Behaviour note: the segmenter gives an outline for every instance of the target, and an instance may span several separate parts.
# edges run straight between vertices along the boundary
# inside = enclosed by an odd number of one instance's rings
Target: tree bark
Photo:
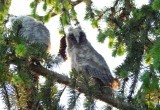
[[[76,87],[72,87],[70,83],[71,78],[70,80],[70,78],[66,76],[53,71],[47,69],[39,65],[30,64],[29,66],[29,70],[30,69],[34,72],[38,73],[38,74],[43,76],[46,77],[49,75],[52,75],[54,79],[55,80],[59,83],[63,84],[77,90],[82,93],[87,94],[87,88],[85,88],[85,86],[81,83],[79,82],[75,85],[77,85]],[[124,101],[120,100],[119,99],[114,97],[114,95],[108,95],[108,93],[107,92],[102,94],[102,90],[97,90],[95,91],[96,95],[93,97],[96,99],[98,99],[111,105],[114,107],[119,108],[117,109],[128,110],[137,110],[137,108],[135,106],[128,103]]]

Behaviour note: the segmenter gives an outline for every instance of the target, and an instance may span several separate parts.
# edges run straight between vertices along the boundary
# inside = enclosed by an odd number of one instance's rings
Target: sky
[[[82,28],[86,34],[87,38],[95,49],[96,50],[103,56],[107,63],[110,69],[114,76],[114,71],[113,71],[117,66],[121,64],[125,57],[124,56],[120,57],[112,57],[112,50],[108,48],[108,42],[107,38],[103,44],[98,42],[97,40],[97,36],[98,32],[97,29],[93,29],[91,25],[90,26],[90,22],[84,21],[85,5],[86,4],[82,3],[78,5],[75,8],[77,12],[78,19]],[[56,46],[59,45],[59,41],[61,37],[59,34],[58,30],[60,26],[59,25],[59,15],[53,17],[49,22],[45,24],[48,29],[49,29],[51,37],[52,50],[51,52],[52,54],[56,54],[58,53],[58,49],[60,49]],[[9,13],[18,16],[25,15],[29,15],[30,13],[30,9],[29,5],[32,0],[12,0],[12,2]],[[63,63],[56,68],[54,68],[54,71],[56,71],[60,73],[65,73],[67,76],[67,74],[71,69],[69,60],[67,60],[67,61]],[[96,7],[100,9],[106,6],[111,6],[114,0],[92,0]],[[137,7],[141,7],[143,4],[148,3],[148,0],[135,0]],[[7,110],[5,109],[4,108],[4,104],[3,104],[0,99],[0,110]],[[65,106],[67,101],[65,97],[61,103]],[[42,11],[37,11],[41,14],[44,14],[40,7],[37,9]],[[102,102],[98,102],[98,105],[103,105]],[[66,92],[65,96],[67,93],[67,91],[64,92]],[[83,108],[80,108],[80,110],[82,109],[83,110]],[[82,98],[83,100],[83,96],[82,94]],[[43,79],[42,82],[44,81]]]

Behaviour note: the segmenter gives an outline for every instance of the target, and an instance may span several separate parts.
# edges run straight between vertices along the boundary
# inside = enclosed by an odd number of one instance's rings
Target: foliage
[[[16,107],[15,109],[36,109],[34,108],[42,109],[43,104],[45,108],[49,110],[53,108],[48,108],[48,104],[46,107],[45,105],[46,103],[51,104],[53,105],[52,103],[45,102],[43,99],[46,99],[43,97],[46,92],[48,96],[50,92],[51,94],[52,100],[56,100],[57,103],[58,103],[58,91],[57,91],[52,79],[50,79],[50,83],[53,85],[49,85],[48,83],[44,84],[44,88],[39,86],[39,76],[38,74],[31,71],[29,65],[33,63],[33,64],[40,65],[42,64],[47,65],[48,61],[53,62],[54,62],[50,54],[46,53],[46,47],[41,44],[36,43],[32,42],[30,43],[22,36],[18,34],[21,23],[22,22],[18,21],[13,24],[11,31],[10,29],[3,30],[5,31],[1,33],[1,39],[0,48],[1,52],[0,53],[1,55],[0,60],[1,58],[0,65],[0,70],[1,74],[0,83],[2,90],[1,91],[5,103],[7,108],[10,109]],[[58,104],[56,107],[55,102],[54,102],[54,109],[60,107]],[[54,93],[52,93],[52,89],[45,89],[47,88],[55,88]],[[53,97],[52,94],[57,96]],[[42,105],[39,103],[42,102]]]
[[[115,72],[116,77],[121,79],[122,84],[118,92],[119,97],[129,104],[135,104],[136,107],[142,110],[158,110],[160,104],[159,100],[160,100],[160,45],[160,0],[150,0],[149,4],[143,6],[139,8],[136,8],[135,1],[129,0],[116,0],[111,7],[107,7],[100,9],[94,7],[94,2],[90,0],[34,0],[30,5],[32,11],[31,16],[35,17],[35,18],[44,22],[48,22],[53,17],[60,14],[60,23],[61,27],[59,32],[65,36],[64,27],[74,22],[77,26],[79,23],[75,6],[82,2],[84,2],[86,6],[86,10],[84,20],[88,20],[93,28],[97,28],[99,32],[97,36],[97,40],[102,43],[107,39],[109,39],[108,47],[113,50],[112,55],[115,57],[126,55],[125,59],[122,64],[117,67],[114,72]],[[38,110],[44,109],[48,110],[63,109],[63,106],[59,105],[60,98],[65,88],[62,90],[58,90],[56,86],[56,80],[51,76],[46,77],[46,82],[43,84],[39,84],[38,80],[40,75],[31,71],[28,65],[33,63],[39,66],[43,64],[47,65],[48,61],[53,60],[49,54],[45,52],[44,46],[34,43],[28,43],[23,37],[17,34],[20,27],[21,22],[17,22],[13,25],[12,30],[7,30],[5,25],[9,15],[8,12],[11,1],[9,0],[0,0],[0,74],[0,82],[3,99],[8,109],[15,107],[22,109],[38,108]],[[84,85],[86,98],[85,108],[95,107],[95,96],[99,95],[94,92],[102,86],[97,86],[91,78],[86,79],[74,71],[72,71],[70,77],[70,85],[72,88],[70,91],[70,99],[68,103],[70,109],[74,109],[81,91],[78,92],[76,87],[79,83]],[[41,3],[42,9],[47,13],[43,16],[38,15],[37,8]],[[103,29],[100,24],[101,21],[107,25]],[[136,87],[140,82],[142,83],[139,90]]]
[[[48,79],[46,80],[44,85],[41,85],[40,90],[41,91],[40,94],[40,98],[42,102],[42,104],[44,107],[45,108],[48,110],[54,110],[59,109],[57,108],[61,105],[59,105],[59,101],[61,97],[61,96],[63,93],[65,89],[65,88],[59,91],[58,92],[57,88],[54,83],[52,76],[48,76]]]
[[[5,17],[8,13],[9,7],[10,9],[11,0],[0,0],[0,24],[4,22],[5,18]]]
[[[152,5],[153,9],[158,10],[160,10],[160,1],[158,0],[154,0],[153,4]]]

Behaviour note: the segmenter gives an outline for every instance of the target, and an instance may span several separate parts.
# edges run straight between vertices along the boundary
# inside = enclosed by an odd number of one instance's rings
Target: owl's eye
[[[73,34],[69,34],[69,39],[75,39],[74,35]]]
[[[84,32],[80,32],[80,35],[79,42],[84,42],[86,38],[86,36]]]
[[[80,32],[80,36],[86,36],[84,32]]]

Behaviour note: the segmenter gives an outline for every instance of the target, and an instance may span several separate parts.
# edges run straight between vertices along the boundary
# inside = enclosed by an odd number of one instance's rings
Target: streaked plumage
[[[86,34],[82,31],[80,27],[78,27],[74,29],[72,28],[70,28],[68,34],[66,38],[67,46],[67,50],[68,54],[71,59],[71,67],[77,71],[82,72],[82,74],[86,77],[91,76],[96,79],[98,79],[103,85],[113,87],[111,88],[116,88],[113,86],[119,86],[119,81],[112,76],[108,66],[105,61],[103,57],[95,50],[89,42],[86,37]]]
[[[12,17],[10,20],[12,25],[13,25],[15,21],[21,21],[21,27],[19,31],[19,34],[26,38],[26,40],[28,40],[30,42],[34,42],[43,44],[47,46],[48,47],[50,47],[50,35],[49,31],[41,21],[37,21],[33,18],[29,16],[19,16],[17,17]]]

